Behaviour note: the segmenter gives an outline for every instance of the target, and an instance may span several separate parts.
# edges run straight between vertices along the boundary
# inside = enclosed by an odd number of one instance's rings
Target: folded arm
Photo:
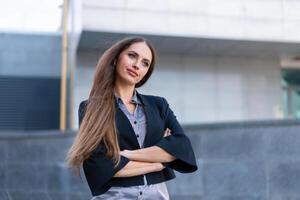
[[[165,163],[174,161],[176,158],[163,149],[157,146],[154,146],[150,147],[141,149],[133,150],[127,150],[121,151],[121,155],[126,157],[130,160],[137,161],[145,162],[160,163]],[[165,137],[170,136],[171,134],[171,130],[167,128],[165,131],[164,136]]]
[[[153,146],[151,147],[135,150],[125,150],[121,152],[121,156],[122,155],[126,157],[130,160],[146,162],[165,163],[174,161],[176,158],[161,148],[157,146]]]
[[[162,109],[163,117],[165,122],[165,126],[172,130],[172,134],[166,135],[153,146],[147,148],[130,151],[126,150],[121,152],[121,155],[131,160],[150,162],[155,162],[168,163],[168,167],[176,170],[182,173],[190,173],[195,171],[198,169],[195,156],[191,143],[188,137],[184,133],[184,132],[172,110],[170,108],[166,100],[162,97]]]
[[[160,163],[141,162],[137,161],[129,161],[125,166],[114,175],[114,177],[130,177],[134,176],[143,175],[152,172],[160,171],[165,167]]]

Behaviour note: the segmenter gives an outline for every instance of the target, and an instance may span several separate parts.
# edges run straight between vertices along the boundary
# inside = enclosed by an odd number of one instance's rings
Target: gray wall
[[[193,37],[216,38],[241,39],[263,41],[275,41],[300,42],[300,32],[298,27],[300,22],[300,2],[296,0],[269,0],[265,1],[255,0],[228,0],[224,1],[212,0],[188,0],[184,1],[176,0],[171,1],[167,0],[154,0],[150,1],[144,0],[111,1],[107,0],[100,1],[92,0],[82,0],[82,22],[84,30],[93,30],[109,32],[143,33],[159,35],[169,35]]]
[[[298,200],[300,196],[300,121],[266,121],[262,122],[229,123],[188,126],[184,127],[193,144],[200,170],[192,174],[178,174],[176,179],[168,182],[168,188],[173,200],[238,200],[242,199],[249,200]],[[38,199],[49,200],[90,199],[90,193],[84,180],[74,177],[68,170],[64,160],[65,154],[74,137],[74,133],[62,134],[55,132],[1,132],[0,137],[0,200],[7,200],[31,200]]]
[[[41,131],[37,132],[8,132],[0,134],[0,159],[0,199],[5,200],[78,200],[89,199],[90,194],[86,184],[71,174],[65,163],[65,157],[67,150],[70,145],[74,135],[70,133],[68,134],[63,134],[56,131]]]
[[[61,50],[61,38],[60,33],[41,33],[37,34],[31,33],[18,33],[2,32],[0,35],[0,75],[5,76],[22,76],[36,77],[34,76],[43,77],[60,77]]]
[[[181,123],[187,124],[251,120],[274,119],[283,118],[283,110],[280,63],[278,58],[272,57],[264,58],[240,56],[210,56],[175,54],[160,54],[153,74],[145,85],[137,90],[142,93],[161,96],[165,97]],[[79,51],[77,61],[74,96],[75,100],[74,109],[76,111],[81,101],[88,98],[90,90],[92,86],[94,72],[96,68],[97,61],[102,52],[92,51]],[[73,122],[77,126],[77,113],[74,111]]]
[[[179,175],[176,180],[169,184],[170,193],[173,194],[175,200],[184,199],[192,200],[196,199],[211,200],[238,200],[242,199],[251,200],[295,200],[300,198],[300,120],[296,121],[275,121],[255,122],[206,125],[191,127],[185,127],[195,149],[199,169],[197,173],[188,175]]]
[[[59,119],[60,77],[61,47],[61,37],[59,33],[41,33],[37,34],[31,33],[13,33],[5,32],[0,34],[0,130],[16,130],[59,129]]]

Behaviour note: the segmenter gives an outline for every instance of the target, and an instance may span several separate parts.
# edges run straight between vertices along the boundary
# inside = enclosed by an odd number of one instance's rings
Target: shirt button
[[[142,195],[142,191],[140,191],[139,194]]]
[[[134,121],[134,124],[138,123],[136,122],[138,121]]]
[[[139,134],[137,134],[136,137],[139,138]]]

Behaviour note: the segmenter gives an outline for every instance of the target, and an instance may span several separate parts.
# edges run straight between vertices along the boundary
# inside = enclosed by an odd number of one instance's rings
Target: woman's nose
[[[133,68],[137,70],[139,69],[139,65],[138,67],[139,63],[137,62],[136,61],[133,65]]]
[[[138,67],[135,65],[132,67],[136,70],[138,70]]]

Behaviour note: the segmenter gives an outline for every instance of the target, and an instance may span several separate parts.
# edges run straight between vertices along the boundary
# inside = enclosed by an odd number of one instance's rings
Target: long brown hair
[[[115,109],[114,88],[116,76],[116,63],[122,51],[126,49],[134,43],[145,42],[152,52],[152,61],[148,71],[141,81],[136,84],[135,87],[140,87],[148,80],[152,73],[155,65],[156,55],[154,48],[145,38],[139,37],[134,37],[130,38],[125,38],[119,41],[106,50],[99,60],[96,69],[93,82],[83,120],[82,120],[81,125],[67,156],[67,160],[70,167],[74,170],[76,174],[79,174],[81,164],[83,163],[100,144],[104,146],[106,150],[105,155],[113,160],[116,165],[118,164],[120,160],[118,139],[115,121]]]

